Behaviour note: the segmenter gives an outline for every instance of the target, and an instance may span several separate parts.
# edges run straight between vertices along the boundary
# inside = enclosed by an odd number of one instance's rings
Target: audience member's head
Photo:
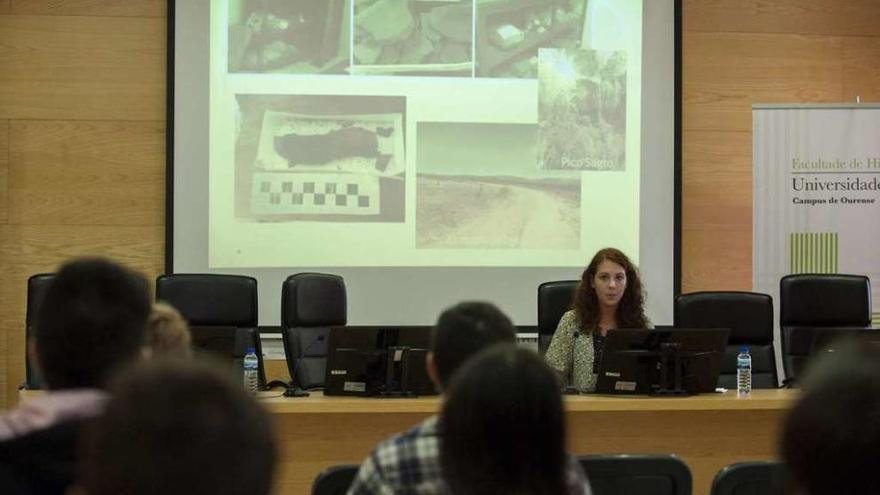
[[[481,353],[463,366],[452,378],[440,418],[442,435],[441,458],[442,469],[451,493],[461,495],[493,493],[540,494],[567,494],[564,413],[557,374],[533,351],[502,344]]]
[[[509,318],[494,305],[484,302],[462,302],[447,309],[442,313],[434,327],[432,335],[431,352],[428,362],[428,368],[437,386],[443,389],[448,382],[453,373],[470,357],[493,344],[505,342],[515,342],[516,332]]]
[[[173,493],[196,495],[261,495],[269,493],[277,454],[273,432],[268,416],[240,384],[230,380],[228,376],[199,361],[159,359],[143,362],[114,382],[110,390],[112,397],[103,416],[91,426],[84,440],[80,482],[81,491],[90,495],[159,495]]]
[[[41,375],[49,389],[88,388],[103,387],[111,372],[139,354],[143,344],[145,325],[150,308],[150,301],[146,281],[142,276],[107,259],[85,258],[72,261],[63,265],[49,287],[38,312],[33,345]]]
[[[187,357],[191,355],[191,335],[186,321],[175,308],[166,303],[158,302],[153,305],[146,327],[145,345],[144,349],[146,357],[169,356]]]
[[[781,445],[781,453],[787,468],[794,493],[809,495],[855,494],[880,493],[880,479],[877,475],[878,454],[880,454],[880,355],[877,350],[852,346],[828,355],[816,365],[803,382],[803,394],[791,411],[785,425]]]

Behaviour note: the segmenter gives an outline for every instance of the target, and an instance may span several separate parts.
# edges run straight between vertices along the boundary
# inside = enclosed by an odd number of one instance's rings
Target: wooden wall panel
[[[10,131],[11,146],[9,166],[10,223],[19,224],[159,226],[164,225],[164,169],[156,165],[164,162],[164,122],[36,121],[13,121]]]
[[[4,120],[0,120],[0,224],[8,223],[8,197],[8,181],[9,159],[9,122]]]
[[[854,101],[856,95],[860,95],[862,102],[880,103],[880,35],[873,37],[849,37],[843,39],[843,101]],[[876,28],[880,32],[880,23]]]
[[[750,229],[752,225],[752,132],[732,131],[689,131],[687,141],[683,143],[682,220],[685,225],[699,225],[706,230]]]
[[[165,117],[165,20],[155,18],[22,16],[0,16],[0,118],[15,119],[76,120],[142,120],[163,121]]]
[[[11,304],[6,294],[12,289],[7,280],[0,285],[0,410],[5,403],[7,387],[7,371],[10,354],[7,342],[7,333],[5,329],[18,320],[10,312]],[[8,197],[7,190],[9,142],[9,121],[0,120],[0,228],[4,228],[8,221]],[[5,269],[7,264],[0,257],[0,270]],[[4,5],[0,2],[0,13]]]
[[[0,330],[7,335],[8,354],[6,395],[9,403],[14,403],[17,387],[24,379],[24,321],[26,297],[26,280],[31,274],[56,270],[59,264],[74,257],[96,255],[111,257],[143,273],[151,280],[163,271],[164,250],[164,228],[160,226],[132,227],[122,226],[76,226],[72,225],[36,226],[7,225],[0,227],[0,260],[15,260],[11,262],[0,261],[4,275],[4,282],[0,287],[0,305],[3,309],[4,315],[0,322],[4,327]]]
[[[751,290],[752,194],[751,107],[752,103],[837,103],[854,101],[854,94],[861,94],[863,102],[880,100],[880,4],[875,0],[683,0],[683,90],[682,290]]]
[[[0,374],[0,412],[11,402],[7,401],[7,397],[15,393],[15,387],[10,387],[8,382],[10,377],[8,373],[10,356],[17,353],[9,347],[6,335],[6,328],[18,322],[20,318],[15,318],[10,315],[0,315],[0,345],[0,366],[2,366]],[[24,356],[22,352],[17,352]]]
[[[816,34],[824,34],[844,36],[863,35],[876,36],[880,25],[880,12],[877,8],[877,0],[683,0],[683,26],[686,31],[721,32]]]
[[[682,282],[684,293],[704,290],[752,290],[752,231],[750,226],[746,229],[707,229],[700,226],[682,230]]]
[[[11,0],[0,0],[0,15],[7,14],[11,13]]]
[[[820,102],[840,102],[842,87],[842,39],[823,36],[709,33],[687,33],[683,33],[683,130],[724,130],[751,131],[751,105],[757,103]]]
[[[6,0],[7,5],[11,3],[11,12],[15,14],[48,15],[79,16],[145,17],[165,17],[167,0]]]
[[[24,320],[27,277],[34,273],[56,270],[59,263],[79,255],[106,255],[143,271],[151,279],[162,271],[164,259],[164,165],[165,73],[165,0],[131,2],[122,0],[0,0],[0,8],[15,15],[0,15],[0,120],[10,140],[2,170],[8,171],[5,218],[9,223],[0,225],[0,270],[6,277],[0,291],[0,408],[17,402],[16,387],[24,378]]]

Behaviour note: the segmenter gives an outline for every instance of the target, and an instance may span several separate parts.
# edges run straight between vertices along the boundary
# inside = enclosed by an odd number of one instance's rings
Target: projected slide
[[[580,266],[596,249],[612,244],[637,257],[639,242],[642,0],[218,0],[211,2],[209,214],[209,268],[375,266]]]

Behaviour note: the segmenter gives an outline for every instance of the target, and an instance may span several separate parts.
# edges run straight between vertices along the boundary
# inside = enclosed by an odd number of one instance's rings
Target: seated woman
[[[608,331],[618,328],[647,328],[651,326],[644,312],[644,297],[641,283],[637,269],[622,251],[612,248],[606,248],[597,252],[583,273],[580,283],[576,290],[571,309],[562,316],[546,353],[545,358],[550,365],[564,376],[570,377],[570,385],[581,392],[591,392],[595,389],[599,364],[601,363],[604,341]]]
[[[534,351],[507,344],[499,344],[472,358],[453,375],[440,417],[441,451],[440,457],[443,477],[449,493],[456,495],[499,494],[538,495],[590,495],[590,486],[576,460],[565,452],[565,418],[558,377]]]

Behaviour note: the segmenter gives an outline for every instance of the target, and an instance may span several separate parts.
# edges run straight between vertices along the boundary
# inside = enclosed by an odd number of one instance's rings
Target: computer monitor
[[[325,382],[325,395],[384,396],[410,396],[433,395],[438,393],[427,372],[425,361],[430,344],[432,326],[346,326],[330,328]]]
[[[786,366],[786,379],[784,383],[787,387],[796,387],[816,356],[824,352],[831,351],[840,344],[836,342],[841,338],[848,336],[859,340],[872,338],[875,334],[879,335],[880,329],[849,326],[818,327],[813,326],[792,326],[783,329],[783,355]]]
[[[812,329],[812,340],[809,360],[812,361],[821,354],[830,352],[834,352],[846,345],[852,344],[868,346],[880,350],[880,329],[876,328],[832,327],[816,327]]]
[[[260,362],[259,371],[259,379],[261,386],[265,384],[265,378],[258,334],[256,328],[242,328],[231,326],[191,326],[190,331],[192,339],[192,346],[196,357],[203,356],[211,358],[216,362],[228,365],[229,371],[239,382],[243,375],[243,360],[248,347],[254,347]]]
[[[608,332],[605,341],[602,361],[599,367],[596,388],[596,393],[613,394],[688,395],[715,391],[721,364],[721,360],[729,335],[729,329],[696,329],[665,328],[661,329],[616,329]]]

